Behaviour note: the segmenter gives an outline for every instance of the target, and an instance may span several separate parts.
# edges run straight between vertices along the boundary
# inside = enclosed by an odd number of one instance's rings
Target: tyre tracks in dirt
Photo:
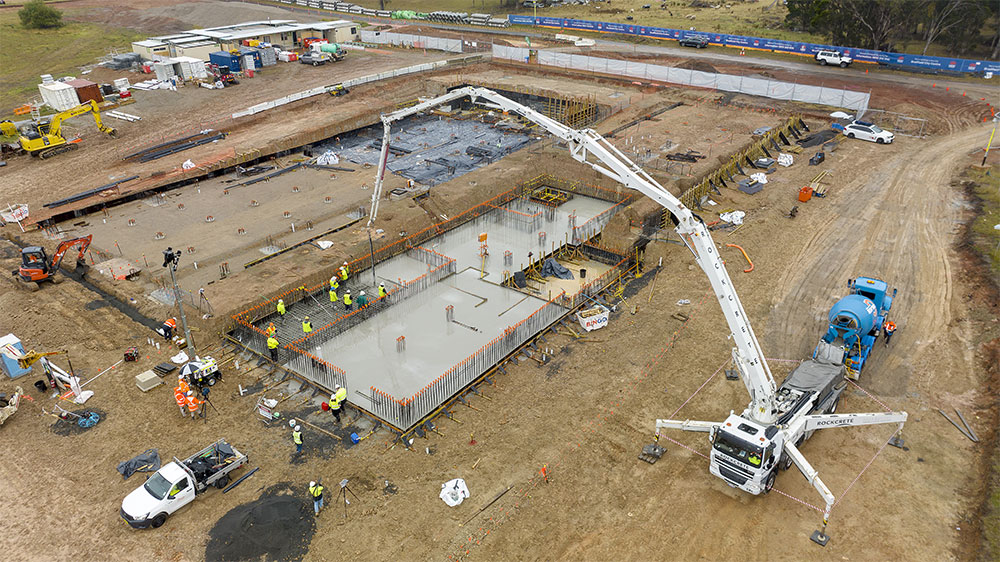
[[[832,201],[825,219],[815,225],[811,236],[778,280],[767,335],[777,357],[799,357],[810,352],[825,325],[828,308],[845,293],[846,279],[860,275],[879,276],[900,290],[891,315],[902,328],[893,345],[911,352],[887,354],[871,367],[892,374],[872,387],[888,396],[905,393],[910,370],[922,363],[922,354],[932,345],[934,336],[951,323],[952,273],[949,261],[955,225],[959,219],[960,206],[949,182],[969,150],[977,145],[982,135],[980,126],[928,141],[906,141],[915,148],[896,154],[872,176],[838,187],[839,198]]]

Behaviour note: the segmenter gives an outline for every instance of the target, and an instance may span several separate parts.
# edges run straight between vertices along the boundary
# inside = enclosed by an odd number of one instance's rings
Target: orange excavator
[[[79,244],[79,252],[77,258],[77,268],[85,266],[84,255],[92,241],[92,235],[65,241],[59,244],[50,260],[41,246],[30,246],[22,249],[22,264],[18,270],[11,272],[25,283],[35,282],[38,287],[45,281],[58,282],[55,276],[62,260],[67,251]]]

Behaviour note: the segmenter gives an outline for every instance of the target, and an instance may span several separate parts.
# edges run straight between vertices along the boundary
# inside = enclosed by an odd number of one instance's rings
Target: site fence
[[[363,43],[388,45],[415,48],[438,50],[447,52],[458,53],[464,52],[463,39],[456,39],[424,36],[418,35],[361,29],[359,32],[360,38]],[[476,48],[480,44],[476,43]]]
[[[867,109],[871,93],[745,76],[708,72],[650,64],[636,61],[610,59],[550,51],[494,45],[493,50],[494,58],[553,67],[668,83],[765,97],[775,99],[817,104],[855,110],[860,117]]]
[[[913,117],[903,114],[880,109],[869,109],[865,114],[865,120],[873,123],[884,129],[889,130],[898,135],[920,138],[925,138],[927,135],[927,120]]]
[[[528,317],[514,325],[506,327],[503,333],[435,379],[411,397],[398,398],[373,386],[371,392],[372,413],[401,430],[407,430],[463,389],[526,342],[533,336],[546,328],[566,313],[566,309],[555,302],[562,295],[550,300]]]

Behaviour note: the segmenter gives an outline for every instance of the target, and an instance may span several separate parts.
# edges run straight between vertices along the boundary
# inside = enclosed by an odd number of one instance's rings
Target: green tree
[[[40,29],[57,28],[63,26],[62,17],[62,12],[44,4],[43,0],[32,0],[24,5],[24,7],[18,11],[18,15],[23,26],[30,29]]]

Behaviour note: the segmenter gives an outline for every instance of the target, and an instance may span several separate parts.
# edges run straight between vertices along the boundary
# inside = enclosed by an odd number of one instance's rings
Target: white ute
[[[816,53],[815,58],[821,65],[838,65],[842,68],[849,66],[853,60],[851,57],[843,54],[839,51],[827,50],[821,50]]]
[[[230,482],[229,473],[246,464],[249,458],[227,443],[221,439],[182,462],[176,458],[162,467],[123,500],[119,516],[134,529],[159,528],[166,521],[167,517],[189,503],[211,486],[222,489]]]

